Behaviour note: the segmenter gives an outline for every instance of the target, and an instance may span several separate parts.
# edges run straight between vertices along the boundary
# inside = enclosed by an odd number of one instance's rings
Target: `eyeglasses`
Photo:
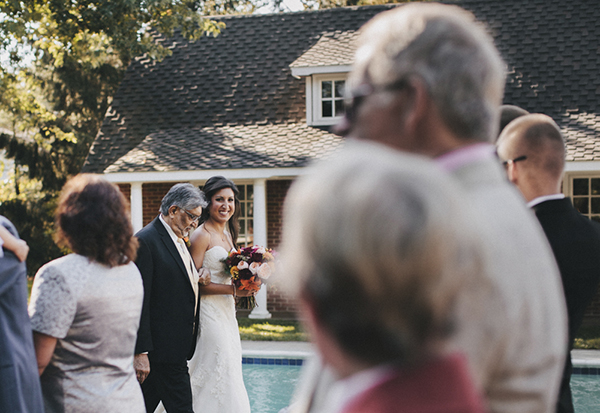
[[[367,97],[376,93],[386,91],[397,91],[406,87],[409,83],[405,77],[387,85],[375,87],[369,84],[362,84],[351,91],[348,91],[344,99],[345,112],[344,117],[343,126],[338,128],[336,132],[342,135],[349,133],[356,120],[359,107],[362,105]]]
[[[193,214],[192,214],[185,209],[183,208],[180,209],[185,212],[192,221],[193,222],[197,222],[201,217],[202,216],[197,216]]]
[[[502,165],[506,168],[507,168],[509,164],[513,164],[517,162],[526,160],[527,159],[527,155],[523,155],[516,158],[507,160],[502,162]]]

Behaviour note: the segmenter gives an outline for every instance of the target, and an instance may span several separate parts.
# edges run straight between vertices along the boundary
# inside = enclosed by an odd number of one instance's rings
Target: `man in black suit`
[[[563,137],[556,123],[548,116],[536,114],[522,116],[510,123],[499,137],[497,151],[500,158],[504,161],[509,179],[519,188],[529,205],[533,209],[545,232],[553,251],[560,270],[567,305],[569,324],[569,349],[572,349],[575,335],[582,322],[585,310],[595,295],[600,278],[600,224],[590,220],[576,211],[570,200],[561,193],[561,184],[565,161],[565,146]],[[571,360],[568,355],[562,380],[556,412],[574,412],[570,388]]]
[[[162,199],[159,216],[136,234],[139,240],[139,248],[136,263],[143,278],[145,295],[135,352],[134,362],[138,379],[141,384],[147,411],[153,412],[161,400],[167,412],[193,413],[190,380],[187,363],[194,353],[198,322],[198,283],[207,284],[211,281],[209,272],[203,269],[198,273],[183,240],[196,225],[206,203],[203,193],[191,184],[175,184]]]

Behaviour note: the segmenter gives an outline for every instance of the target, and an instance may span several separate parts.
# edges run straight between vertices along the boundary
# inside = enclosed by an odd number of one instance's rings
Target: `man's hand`
[[[198,281],[200,285],[205,285],[203,286],[210,284],[211,280],[211,276],[209,270],[205,268],[200,268],[198,271],[199,279]]]
[[[136,372],[136,376],[139,383],[142,384],[149,374],[150,372],[150,365],[149,360],[147,354],[135,354],[134,359],[133,365]]]

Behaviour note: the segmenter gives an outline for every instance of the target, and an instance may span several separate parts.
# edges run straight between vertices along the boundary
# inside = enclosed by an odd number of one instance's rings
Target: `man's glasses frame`
[[[202,216],[197,216],[191,213],[185,209],[184,208],[180,208],[181,210],[185,212],[192,222],[198,222],[198,221],[201,217]]]
[[[526,155],[522,155],[513,159],[510,159],[502,162],[502,165],[506,168],[507,168],[509,164],[513,164],[518,162],[523,161],[527,159],[527,157]]]

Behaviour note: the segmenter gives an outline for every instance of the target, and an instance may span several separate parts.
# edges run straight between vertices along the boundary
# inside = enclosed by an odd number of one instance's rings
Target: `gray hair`
[[[374,364],[385,362],[411,363],[449,333],[453,318],[453,307],[462,286],[480,270],[480,252],[477,238],[467,217],[468,206],[464,205],[455,184],[429,161],[411,155],[394,152],[372,142],[351,142],[336,158],[311,169],[293,184],[285,201],[282,250],[282,283],[292,295],[300,295],[314,308],[319,320],[335,338],[339,345],[358,359]]]
[[[168,215],[170,206],[176,206],[183,209],[190,210],[200,207],[205,208],[207,204],[204,194],[200,189],[188,183],[178,183],[180,184],[173,185],[168,192],[163,198],[161,202],[160,211],[164,216]]]
[[[458,136],[468,140],[493,141],[497,135],[499,108],[502,100],[505,81],[505,66],[490,36],[480,24],[476,23],[472,14],[456,6],[436,4],[411,3],[380,14],[375,17],[362,28],[354,68],[348,79],[349,91],[365,82],[382,87],[415,76],[422,78],[447,127]]]

